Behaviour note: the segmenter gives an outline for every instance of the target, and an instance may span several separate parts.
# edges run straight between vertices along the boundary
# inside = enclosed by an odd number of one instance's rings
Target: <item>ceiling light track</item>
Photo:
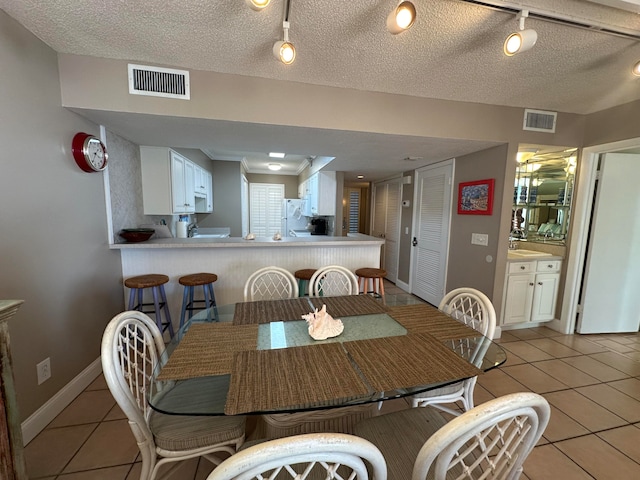
[[[622,28],[596,22],[587,22],[579,18],[554,12],[537,9],[528,6],[493,0],[486,0],[482,1],[476,0],[458,0],[458,1],[517,15],[523,10],[528,9],[528,18],[551,22],[567,26],[584,29],[635,40],[640,40],[640,33],[634,30]]]

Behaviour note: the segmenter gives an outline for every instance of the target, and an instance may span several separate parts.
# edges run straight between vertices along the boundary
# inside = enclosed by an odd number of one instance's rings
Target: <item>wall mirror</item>
[[[577,161],[577,148],[523,146],[519,147],[514,190],[511,235],[513,239],[535,242],[565,244],[569,226],[571,205]]]

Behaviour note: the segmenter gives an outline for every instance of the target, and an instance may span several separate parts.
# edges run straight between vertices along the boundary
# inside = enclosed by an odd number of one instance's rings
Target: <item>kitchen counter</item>
[[[182,299],[182,288],[177,281],[180,276],[200,272],[214,273],[219,276],[214,285],[217,304],[227,304],[243,301],[245,283],[252,273],[265,266],[278,266],[293,273],[298,269],[317,268],[330,265],[341,265],[353,271],[364,267],[379,268],[384,239],[360,234],[351,234],[346,237],[323,236],[285,237],[278,241],[268,237],[259,237],[254,240],[246,240],[240,237],[218,238],[164,238],[135,243],[119,243],[110,245],[111,249],[120,250],[123,278],[152,273],[169,275],[170,281],[165,287],[173,323],[177,327]],[[128,297],[128,289],[123,287],[124,306]]]
[[[380,245],[384,244],[384,239],[360,234],[346,236],[330,236],[316,235],[304,237],[284,237],[280,240],[274,240],[270,237],[257,237],[253,240],[246,240],[241,237],[215,238],[168,238],[154,239],[143,242],[133,243],[117,243],[109,245],[111,249],[160,249],[209,248],[246,248],[259,247],[263,248],[282,247],[300,247],[335,246]]]

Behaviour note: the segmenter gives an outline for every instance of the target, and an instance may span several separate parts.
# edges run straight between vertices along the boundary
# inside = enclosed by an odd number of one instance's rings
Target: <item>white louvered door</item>
[[[386,239],[382,251],[381,265],[387,272],[386,278],[394,283],[397,279],[399,255],[400,219],[402,178],[395,179],[376,183],[373,190],[374,199],[373,206],[372,236],[380,237]]]
[[[421,168],[416,171],[416,198],[415,202],[416,206],[414,222],[414,244],[412,254],[412,278],[411,287],[412,293],[434,305],[438,305],[445,293],[446,272],[450,225],[453,161],[448,161],[443,164]]]
[[[282,214],[282,208],[284,197],[284,184],[272,184],[250,183],[249,187],[250,193],[250,232],[254,234],[258,237],[271,237],[281,230]]]

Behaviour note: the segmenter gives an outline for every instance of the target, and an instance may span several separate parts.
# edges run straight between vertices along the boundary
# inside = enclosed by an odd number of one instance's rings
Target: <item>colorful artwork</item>
[[[458,214],[488,215],[492,214],[494,187],[495,179],[487,179],[470,182],[462,182],[459,184],[458,207]]]

